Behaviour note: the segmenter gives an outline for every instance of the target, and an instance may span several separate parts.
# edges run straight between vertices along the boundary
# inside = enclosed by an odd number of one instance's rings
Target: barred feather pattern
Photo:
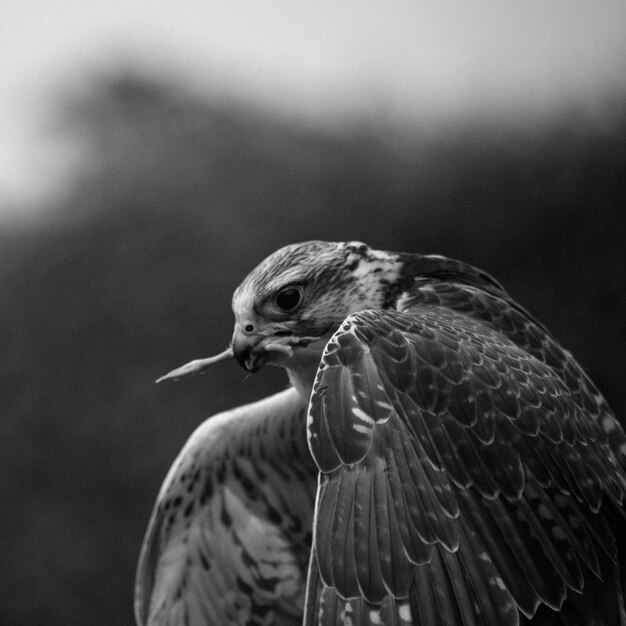
[[[562,347],[545,327],[528,312],[503,292],[498,295],[479,287],[455,284],[445,281],[433,283],[426,281],[421,284],[418,280],[416,289],[411,290],[410,295],[405,301],[405,309],[410,311],[411,305],[437,306],[459,312],[487,323],[529,354],[542,361],[557,373],[589,418],[598,422],[607,435],[610,451],[622,467],[626,468],[626,439],[622,428],[599,390],[569,352]]]
[[[401,311],[366,310],[348,317],[326,347],[314,386],[308,418],[309,447],[322,473],[314,529],[315,570],[310,573],[309,590],[333,617],[316,616],[310,596],[306,624],[345,624],[340,615],[346,604],[365,603],[369,610],[390,606],[396,620],[407,603],[414,624],[491,625],[524,623],[546,607],[559,610],[568,596],[592,587],[595,577],[616,577],[617,547],[609,519],[621,517],[625,481],[621,458],[624,435],[603,399],[573,359],[523,311],[498,296],[472,286],[430,283],[418,286]],[[349,623],[381,624],[377,617]]]
[[[347,626],[626,626],[622,572],[626,535],[623,500],[626,489],[626,435],[601,394],[572,356],[488,274],[463,263],[442,257],[376,251],[359,242],[308,242],[285,247],[264,260],[242,283],[232,301],[238,325],[289,343],[280,358],[303,396],[292,389],[210,419],[193,434],[170,471],[158,497],[142,551],[136,585],[136,616],[139,625],[216,624]],[[296,284],[302,303],[292,311],[276,311],[277,291]],[[326,339],[336,329],[321,355],[307,343],[311,336]]]
[[[169,626],[211,624],[248,624],[252,626],[291,625],[300,624],[304,604],[317,471],[308,453],[304,431],[305,404],[294,390],[290,389],[260,402],[210,418],[193,434],[170,471],[159,495],[142,549],[136,584],[136,613],[138,625]]]

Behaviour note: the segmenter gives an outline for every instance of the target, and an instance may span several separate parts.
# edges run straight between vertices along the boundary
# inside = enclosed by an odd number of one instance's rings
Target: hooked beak
[[[172,371],[157,379],[157,383],[169,380],[177,380],[184,377],[203,373],[212,365],[226,360],[235,359],[243,368],[252,373],[256,372],[269,360],[275,360],[279,354],[289,358],[293,356],[293,346],[297,344],[283,338],[269,337],[263,333],[247,334],[237,324],[230,346],[220,354],[207,358],[194,360]],[[300,340],[300,345],[306,345],[318,337],[307,337]]]
[[[260,367],[259,358],[262,354],[255,350],[259,345],[263,337],[256,335],[247,335],[236,327],[232,340],[231,345],[234,357],[243,368],[250,372],[256,372]]]
[[[293,351],[290,337],[276,337],[271,330],[257,333],[247,333],[243,331],[240,325],[236,325],[231,345],[233,351],[234,357],[243,368],[252,373],[258,371],[266,362],[271,361],[276,363],[276,358],[281,354],[288,357],[293,357]]]

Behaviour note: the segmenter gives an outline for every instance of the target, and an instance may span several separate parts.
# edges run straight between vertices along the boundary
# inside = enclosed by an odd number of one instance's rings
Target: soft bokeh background
[[[154,378],[189,359],[222,350],[231,333],[230,294],[243,276],[266,254],[287,243],[314,238],[363,240],[379,248],[444,254],[477,264],[495,275],[571,349],[595,379],[621,417],[626,409],[624,373],[626,141],[626,5],[620,1],[515,2],[482,0],[424,3],[415,0],[178,2],[27,0],[3,3],[0,12],[0,422],[0,480],[1,515],[0,624],[131,624],[134,568],[151,505],[168,466],[195,425],[212,413],[281,388],[284,376],[267,371],[248,378],[234,363],[178,384],[154,386]]]

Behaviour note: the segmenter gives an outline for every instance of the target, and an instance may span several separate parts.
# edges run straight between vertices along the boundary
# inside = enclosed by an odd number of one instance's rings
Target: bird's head
[[[216,357],[195,361],[168,374],[160,380],[179,377],[201,372],[214,362],[234,357],[247,371],[255,372],[265,363],[286,368],[296,385],[301,377],[307,379],[303,387],[311,384],[326,343],[349,314],[367,308],[385,308],[391,304],[401,282],[402,259],[399,255],[373,250],[361,242],[333,242],[311,241],[281,248],[261,262],[244,280],[234,293],[232,305],[235,317],[235,327],[231,345],[227,350]]]

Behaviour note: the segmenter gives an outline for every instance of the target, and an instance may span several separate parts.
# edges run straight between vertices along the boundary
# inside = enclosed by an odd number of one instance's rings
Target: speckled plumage
[[[237,324],[232,346],[246,353],[237,360],[252,370],[265,363],[285,367],[297,388],[208,420],[192,437],[167,477],[156,504],[139,567],[136,605],[139,624],[243,624],[496,626],[512,624],[626,626],[623,602],[623,497],[626,490],[626,436],[598,390],[569,353],[490,276],[466,264],[441,257],[375,251],[360,243],[306,242],[279,250],[258,266],[238,288],[232,301]],[[301,300],[293,310],[280,311],[276,294],[288,287],[298,288]]]
[[[316,484],[316,468],[308,453],[303,423],[306,406],[294,390],[290,389],[257,403],[215,416],[206,421],[194,432],[174,463],[161,489],[146,536],[138,572],[136,592],[136,616],[139,624],[248,624],[252,625],[297,624],[304,605],[304,588],[311,541],[311,530]],[[296,458],[302,462],[287,471]]]

